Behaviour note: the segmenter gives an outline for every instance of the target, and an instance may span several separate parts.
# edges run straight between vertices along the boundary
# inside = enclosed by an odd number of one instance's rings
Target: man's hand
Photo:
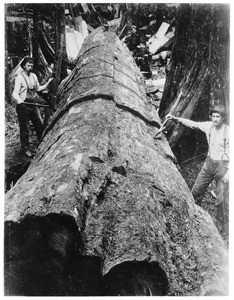
[[[165,120],[172,120],[178,122],[178,123],[181,122],[182,118],[177,117],[169,113],[168,113],[165,118]]]
[[[172,115],[169,113],[168,113],[165,118],[166,119],[172,119]]]
[[[55,77],[50,77],[47,83],[49,86],[49,84],[54,78]]]
[[[43,87],[44,87],[45,90],[49,85],[50,83],[54,78],[54,77],[50,77]]]
[[[165,118],[167,120],[171,120],[175,119],[175,117],[169,113],[168,113]]]

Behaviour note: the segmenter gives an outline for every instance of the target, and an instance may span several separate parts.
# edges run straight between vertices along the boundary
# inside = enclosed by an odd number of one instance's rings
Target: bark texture
[[[181,295],[228,294],[228,251],[209,214],[194,204],[191,194],[176,165],[174,156],[165,137],[156,140],[152,139],[160,126],[160,120],[154,107],[147,99],[143,80],[128,50],[113,33],[97,29],[90,34],[83,45],[75,68],[68,78],[59,86],[59,108],[47,128],[37,153],[27,171],[7,194],[5,201],[5,262],[5,286],[7,295]]]

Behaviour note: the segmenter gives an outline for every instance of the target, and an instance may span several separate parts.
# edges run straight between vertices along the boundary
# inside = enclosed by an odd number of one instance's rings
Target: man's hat
[[[212,113],[210,114],[215,113],[219,113],[223,116],[227,115],[225,114],[227,113],[225,108],[224,105],[219,104],[214,106],[213,106],[210,111]]]
[[[34,63],[34,59],[33,58],[29,56],[25,56],[20,64],[20,67],[23,68],[24,68],[24,67],[27,62],[31,62]]]

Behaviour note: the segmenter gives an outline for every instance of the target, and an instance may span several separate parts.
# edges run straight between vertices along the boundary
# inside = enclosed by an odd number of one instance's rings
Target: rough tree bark
[[[183,295],[228,294],[228,271],[228,251],[209,214],[194,204],[191,194],[175,163],[174,157],[165,137],[155,140],[154,136],[161,124],[157,113],[152,104],[148,102],[142,77],[128,50],[113,33],[98,29],[89,35],[82,47],[76,66],[68,78],[60,85],[59,96],[59,107],[45,133],[36,155],[27,171],[7,194],[5,201],[5,294],[10,295],[110,295]]]
[[[214,5],[213,3],[212,10],[212,20],[211,45],[210,70],[210,98],[212,106],[218,102],[222,102],[229,110],[230,102],[229,96],[230,84],[230,80],[229,75],[230,71],[230,6],[226,4],[227,5],[218,4]]]
[[[175,115],[200,121],[207,120],[210,105],[223,103],[229,108],[229,101],[228,97],[229,89],[229,80],[228,67],[229,61],[228,57],[229,49],[228,45],[229,41],[229,6],[221,4],[181,4],[178,11],[175,43],[173,49],[170,70],[167,76],[159,113],[162,120],[169,111]],[[174,122],[168,125],[167,137],[172,148],[174,148],[181,142],[180,138],[185,132],[185,127],[177,125],[176,127]]]

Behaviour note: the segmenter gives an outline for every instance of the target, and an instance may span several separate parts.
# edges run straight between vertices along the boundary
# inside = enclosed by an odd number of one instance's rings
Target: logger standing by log
[[[137,49],[137,47],[140,43],[140,38],[138,32],[137,34],[137,29],[135,25],[132,25],[131,28],[131,33],[128,35],[123,39],[121,40],[125,42],[129,49],[132,53],[132,54],[136,54],[135,53]]]
[[[207,157],[205,162],[193,186],[192,191],[193,196],[197,205],[201,205],[202,199],[204,194],[210,183],[214,180],[216,181],[216,189],[217,201],[219,206],[218,211],[218,218],[222,217],[221,223],[225,223],[225,218],[228,217],[227,210],[227,203],[225,203],[224,195],[225,193],[224,187],[226,187],[229,180],[229,173],[228,169],[229,159],[229,126],[224,123],[225,118],[226,114],[225,109],[223,105],[218,105],[211,109],[211,121],[203,122],[197,122],[183,118],[173,116],[169,113],[166,117],[167,120],[171,119],[176,121],[184,125],[193,129],[198,129],[202,131],[206,134],[207,139],[209,148]]]
[[[38,97],[37,93],[46,89],[53,78],[51,78],[43,85],[39,85],[38,79],[36,74],[32,73],[34,62],[33,58],[27,56],[23,60],[20,65],[23,70],[16,78],[15,83],[14,90],[12,95],[16,102],[17,103],[16,110],[18,118],[20,131],[20,139],[22,148],[27,157],[32,157],[32,154],[29,149],[29,121],[31,120],[35,129],[38,139],[40,139],[43,131],[43,124],[38,107],[30,104],[34,104]]]

